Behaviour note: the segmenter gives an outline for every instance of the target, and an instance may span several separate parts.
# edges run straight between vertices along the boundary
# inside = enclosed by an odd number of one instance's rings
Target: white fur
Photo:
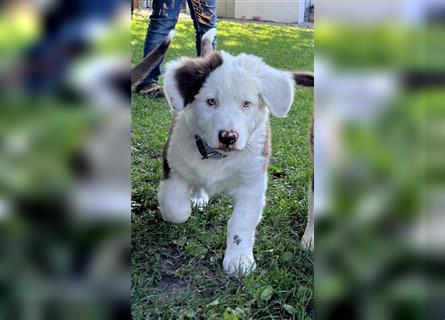
[[[266,105],[274,116],[278,117],[282,117],[286,116],[293,102],[293,95],[295,83],[292,74],[271,67],[264,63],[261,58],[245,54],[240,54],[237,58],[238,65],[243,67],[255,76],[258,84],[258,87],[261,93],[261,97]]]
[[[211,44],[216,36],[216,28],[211,28],[213,29],[208,30],[202,37],[201,41],[208,40]]]
[[[174,29],[170,31],[168,35],[169,40],[171,40],[175,37],[176,33],[176,32]]]
[[[233,213],[228,223],[227,246],[223,263],[224,270],[228,273],[250,273],[255,267],[253,252],[255,229],[261,218],[264,205],[267,180],[263,150],[266,139],[267,124],[269,113],[283,117],[291,107],[294,93],[294,84],[289,74],[269,67],[259,58],[242,54],[236,57],[223,52],[223,64],[210,73],[193,102],[183,108],[184,99],[179,93],[174,75],[175,70],[187,61],[183,59],[169,63],[164,81],[166,96],[176,120],[170,136],[167,158],[171,170],[169,178],[161,182],[159,194],[160,208],[164,219],[176,223],[186,222],[191,213],[190,199],[194,199],[194,206],[202,207],[207,203],[208,197],[215,193],[226,192],[234,198],[235,205]],[[197,134],[213,148],[219,147],[218,134],[222,130],[233,130],[239,133],[239,139],[233,146],[239,151],[230,151],[224,159],[203,159],[195,144],[194,135]],[[211,97],[217,100],[217,106],[209,106],[206,101]],[[252,102],[248,109],[242,107],[244,101]]]
[[[185,58],[181,58],[181,59],[169,62],[166,66],[167,71],[164,78],[164,90],[166,93],[166,98],[170,106],[174,110],[181,110],[184,106],[184,98],[182,97],[177,89],[174,75],[174,71],[178,68],[183,65],[186,60]]]

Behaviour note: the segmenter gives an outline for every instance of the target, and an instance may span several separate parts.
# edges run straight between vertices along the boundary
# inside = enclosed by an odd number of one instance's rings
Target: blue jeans
[[[171,30],[175,28],[179,15],[182,4],[184,0],[153,0],[153,11],[150,17],[150,22],[147,33],[144,46],[144,57],[156,47],[168,34]],[[203,34],[212,28],[216,28],[216,0],[187,0],[194,26],[196,37],[196,48],[197,56],[200,56],[201,50],[201,39]],[[162,60],[150,73],[140,86],[142,87],[152,83],[157,82],[161,73],[160,67]],[[216,49],[216,38],[212,46]]]

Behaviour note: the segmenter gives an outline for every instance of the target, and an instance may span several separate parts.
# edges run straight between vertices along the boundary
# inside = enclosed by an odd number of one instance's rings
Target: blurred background
[[[361,0],[320,1],[316,2],[315,19],[316,76],[315,89],[315,202],[316,223],[315,260],[316,319],[445,319],[445,311],[445,79],[445,2],[434,0],[365,1]]]
[[[129,242],[130,195],[129,188],[130,142],[130,87],[129,83],[130,61],[130,2],[123,0],[56,0],[25,1],[2,1],[0,16],[0,203],[0,319],[124,319],[130,317]]]

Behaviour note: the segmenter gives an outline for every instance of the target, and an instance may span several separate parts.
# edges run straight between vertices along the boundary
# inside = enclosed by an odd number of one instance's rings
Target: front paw
[[[252,254],[234,253],[235,254],[226,253],[223,261],[223,265],[224,271],[228,274],[248,275],[255,270],[256,266],[254,259]]]
[[[309,230],[306,230],[300,242],[302,247],[307,250],[313,251],[314,249],[314,235],[313,231]]]
[[[209,196],[208,195],[204,190],[200,189],[200,190],[192,192],[191,200],[193,208],[198,210],[199,211],[203,211],[204,209],[207,205],[209,200]]]

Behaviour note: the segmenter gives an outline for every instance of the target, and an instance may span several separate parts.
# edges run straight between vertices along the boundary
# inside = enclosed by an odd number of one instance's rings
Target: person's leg
[[[180,10],[183,0],[153,0],[153,10],[150,17],[150,21],[145,40],[144,47],[144,57],[154,49],[168,34],[173,29],[174,29],[178,19]],[[138,86],[142,88],[153,83],[157,83],[157,82],[161,73],[160,69],[161,61],[149,74],[145,80]]]
[[[216,27],[216,0],[187,0],[190,9],[191,17],[192,17],[196,34],[196,48],[197,56],[200,56],[201,52],[201,39],[203,35],[209,30]],[[213,44],[213,48],[216,49],[216,36]]]

